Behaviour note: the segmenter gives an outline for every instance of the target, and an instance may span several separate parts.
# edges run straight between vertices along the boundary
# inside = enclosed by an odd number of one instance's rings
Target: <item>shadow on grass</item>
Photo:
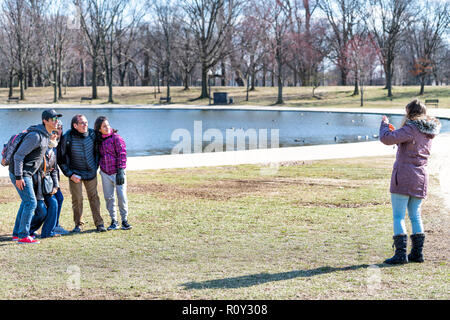
[[[363,265],[358,265],[339,268],[325,266],[309,270],[297,270],[288,272],[276,273],[273,274],[265,273],[256,274],[230,278],[211,280],[200,282],[192,282],[181,284],[186,290],[205,289],[231,289],[249,287],[270,282],[288,280],[300,277],[306,278],[334,272],[346,271],[350,271],[369,268],[372,265],[362,264]],[[380,268],[391,267],[393,266],[381,263],[382,264],[373,265]]]

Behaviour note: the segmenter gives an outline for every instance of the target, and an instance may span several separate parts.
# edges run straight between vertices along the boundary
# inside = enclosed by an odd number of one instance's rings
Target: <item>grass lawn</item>
[[[315,93],[316,97],[312,97],[312,87],[287,87],[283,88],[284,106],[301,107],[333,107],[360,108],[360,96],[352,96],[353,86],[331,87],[319,87]],[[387,90],[379,87],[367,87],[364,94],[365,100],[364,107],[371,108],[388,108],[393,107],[402,108],[415,97],[418,97],[419,86],[393,87],[393,98],[387,98]],[[229,97],[233,97],[235,105],[250,105],[273,106],[276,100],[278,88],[274,87],[257,87],[255,91],[249,93],[249,101],[246,101],[246,89],[241,87],[212,87],[212,96],[214,92],[229,92]],[[142,104],[160,104],[159,98],[166,95],[166,89],[162,86],[160,94],[155,94],[155,87],[114,87],[114,99],[116,104],[127,104],[131,105]],[[182,87],[171,87],[172,104],[208,105],[209,99],[196,100],[200,95],[200,87],[193,87],[185,92]],[[53,103],[53,90],[50,86],[45,88],[29,88],[25,93],[26,100],[19,102],[32,104],[37,103]],[[423,101],[428,98],[439,98],[439,108],[450,108],[450,86],[443,86],[437,87],[427,86],[424,95],[419,97]],[[91,97],[91,87],[68,87],[63,99],[58,102],[64,104],[79,104],[81,97]],[[98,88],[99,99],[92,102],[98,104],[106,104],[108,95],[108,88],[103,86]],[[0,88],[0,102],[3,98],[6,104],[8,88]],[[15,88],[14,96],[18,96],[18,88]],[[15,102],[10,105],[15,107]]]
[[[427,236],[424,253],[427,262],[392,267],[382,264],[383,260],[392,256],[392,219],[388,189],[393,157],[283,163],[274,175],[261,174],[261,166],[252,165],[128,172],[128,190],[132,230],[95,233],[87,200],[85,204],[85,231],[81,234],[43,240],[38,245],[20,245],[12,242],[10,236],[19,202],[18,196],[10,183],[4,178],[0,186],[0,299],[449,299],[449,280],[448,211],[436,193],[438,186],[436,180],[431,179],[431,192],[423,207],[423,218]],[[67,179],[63,177],[62,188],[66,199],[63,207],[61,221],[68,230],[73,228],[71,207]],[[102,198],[102,214],[106,225],[109,218]]]

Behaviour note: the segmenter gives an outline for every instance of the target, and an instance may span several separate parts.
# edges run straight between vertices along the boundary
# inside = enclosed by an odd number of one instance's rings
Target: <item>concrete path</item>
[[[213,153],[206,153],[136,157],[129,157],[128,162],[128,170],[142,170],[214,166],[249,164],[261,164],[263,168],[276,167],[278,163],[288,161],[303,161],[376,156],[395,155],[396,147],[384,145],[378,141],[366,142],[310,146],[282,148],[276,149],[263,149]],[[279,110],[318,111],[387,114],[404,114],[404,109],[327,108],[300,108],[278,107],[242,106],[226,106],[226,109],[241,110]],[[450,134],[442,134],[433,141],[433,153],[444,156],[448,154],[450,149]],[[162,106],[134,106],[114,105],[113,108],[117,108],[174,109],[201,109],[208,110],[213,109],[217,110],[217,107],[176,105]],[[67,108],[104,108],[104,105],[21,105],[13,108],[25,109],[40,108],[54,108],[58,109]],[[429,115],[450,118],[450,109],[429,109]],[[8,176],[7,168],[0,167],[0,177]],[[0,104],[0,109],[6,107]]]

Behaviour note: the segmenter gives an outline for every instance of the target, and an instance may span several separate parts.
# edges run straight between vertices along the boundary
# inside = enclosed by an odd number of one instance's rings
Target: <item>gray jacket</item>
[[[17,180],[21,180],[23,176],[32,177],[39,168],[41,164],[46,151],[47,151],[49,143],[50,135],[43,124],[31,126],[27,130],[29,133],[25,136],[17,149],[9,166],[9,171],[14,174]]]

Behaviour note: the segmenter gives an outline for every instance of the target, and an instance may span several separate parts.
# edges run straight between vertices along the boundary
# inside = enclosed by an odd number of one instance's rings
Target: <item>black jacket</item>
[[[52,178],[54,188],[59,188],[59,170],[57,164],[56,148],[49,148],[45,154],[45,163],[43,161],[38,171],[32,177],[33,181],[34,189],[37,200],[44,200],[43,187],[43,177],[48,176]]]
[[[62,137],[58,147],[58,163],[64,175],[70,178],[74,174],[80,176],[82,180],[90,180],[96,177],[99,164],[99,155],[95,132],[91,129],[84,135],[73,129],[66,132]]]

